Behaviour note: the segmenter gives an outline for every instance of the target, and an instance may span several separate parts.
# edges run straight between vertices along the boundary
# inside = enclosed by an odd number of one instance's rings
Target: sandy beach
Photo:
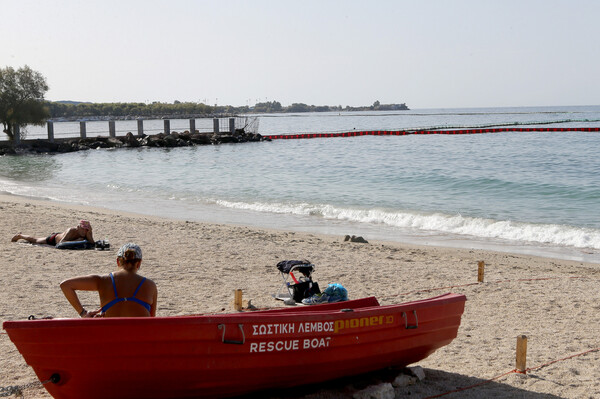
[[[396,398],[424,398],[475,385],[481,385],[444,396],[450,398],[600,398],[600,329],[600,264],[595,264],[486,251],[409,245],[370,240],[368,244],[345,242],[343,236],[331,236],[172,220],[34,200],[0,194],[2,288],[0,292],[0,321],[24,319],[29,316],[78,317],[59,289],[61,280],[78,275],[108,273],[116,268],[116,249],[126,242],[137,242],[145,252],[140,274],[155,280],[159,290],[157,316],[232,311],[233,290],[243,289],[243,298],[259,309],[286,305],[270,296],[280,287],[281,279],[274,265],[284,259],[308,259],[317,266],[313,278],[323,287],[330,283],[339,283],[346,287],[352,299],[374,295],[382,304],[399,303],[451,292],[466,294],[467,302],[458,336],[453,342],[417,364],[425,369],[426,379],[414,385],[396,389]],[[10,242],[17,232],[43,237],[76,224],[79,219],[91,220],[95,240],[108,239],[112,248],[108,251],[61,251],[50,247]],[[37,381],[34,372],[26,363],[3,331],[0,337],[1,364],[0,386],[21,385]],[[325,385],[266,397],[349,398],[358,388],[357,380]],[[524,375],[514,373],[516,337],[523,334],[528,337],[527,366],[533,369]],[[24,390],[26,398],[50,398],[42,387],[34,387]],[[88,310],[98,306],[97,293],[81,293]],[[485,261],[485,282],[477,284],[477,261]],[[381,373],[368,378],[374,382],[385,375]]]

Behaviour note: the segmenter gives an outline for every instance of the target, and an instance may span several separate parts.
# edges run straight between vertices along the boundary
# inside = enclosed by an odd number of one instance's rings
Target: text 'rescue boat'
[[[54,380],[44,385],[49,393],[56,399],[101,398],[162,398],[223,397],[239,395],[260,390],[314,383],[377,370],[390,366],[402,367],[421,360],[456,337],[466,299],[464,295],[446,294],[434,298],[395,305],[380,306],[374,297],[320,305],[228,314],[141,318],[55,319],[41,320],[5,321],[2,327],[41,381]]]

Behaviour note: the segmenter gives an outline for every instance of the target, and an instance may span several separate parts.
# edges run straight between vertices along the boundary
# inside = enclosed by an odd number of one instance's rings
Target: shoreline
[[[426,380],[399,390],[396,397],[426,397],[487,381],[514,369],[516,336],[526,334],[529,341],[527,365],[533,367],[556,361],[550,365],[532,370],[526,375],[509,374],[484,385],[447,397],[476,398],[485,396],[546,398],[551,397],[572,398],[600,396],[600,351],[579,355],[600,346],[600,293],[597,288],[600,272],[597,264],[483,250],[449,248],[369,240],[368,244],[345,242],[343,236],[294,232],[235,225],[182,221],[79,205],[66,204],[0,194],[3,238],[0,242],[3,289],[0,293],[0,321],[26,319],[29,315],[73,318],[77,316],[57,286],[63,279],[84,274],[105,274],[115,269],[115,256],[120,245],[130,241],[138,243],[145,253],[140,274],[155,280],[159,290],[157,316],[232,312],[233,290],[242,288],[244,298],[258,308],[282,307],[283,303],[271,297],[282,286],[276,263],[285,259],[308,259],[316,265],[314,279],[322,287],[338,282],[348,289],[350,298],[375,296],[381,304],[398,303],[427,298],[450,292],[466,294],[467,302],[457,339],[414,366],[424,367]],[[107,238],[112,245],[110,251],[58,251],[52,247],[9,242],[16,232],[42,236],[76,223],[80,219],[91,220],[95,240]],[[4,354],[0,379],[1,386],[27,384],[37,379],[6,335],[0,337],[0,349]],[[351,398],[348,386],[327,385],[302,389],[302,398]],[[97,294],[83,292],[80,296],[85,307],[92,309],[98,304]],[[43,388],[29,388],[24,393],[31,398],[50,398]],[[477,261],[485,261],[485,281],[477,285]]]
[[[298,216],[270,214],[262,215],[258,212],[231,208],[213,210],[209,208],[204,209],[203,217],[185,218],[176,212],[169,215],[151,215],[151,208],[140,208],[138,212],[95,205],[80,204],[47,198],[40,198],[0,191],[0,200],[25,200],[55,205],[113,213],[122,213],[132,216],[156,218],[174,221],[183,221],[252,228],[280,232],[292,231],[298,233],[341,238],[348,234],[362,236],[368,241],[374,241],[384,243],[460,249],[489,251],[553,259],[557,259],[595,264],[600,268],[600,251],[591,248],[561,247],[528,242],[514,243],[505,240],[447,234],[439,232],[414,235],[396,231],[388,226],[373,225],[373,226],[350,222],[340,224],[335,221],[317,219],[306,225],[295,220]],[[265,223],[277,227],[264,227]]]

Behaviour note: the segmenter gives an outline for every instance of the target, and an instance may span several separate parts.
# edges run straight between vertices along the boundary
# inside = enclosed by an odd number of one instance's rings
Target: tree
[[[293,104],[288,107],[287,107],[286,111],[289,112],[310,112],[310,108],[307,104],[301,103],[293,103]]]
[[[7,134],[10,140],[14,140],[14,133],[12,129],[15,124],[22,127],[28,124],[35,124],[39,125],[43,124],[50,114],[44,102],[44,96],[48,89],[46,80],[41,73],[34,71],[27,65],[17,70],[11,67],[0,68],[0,120],[4,127],[3,131]]]
[[[280,112],[282,111],[282,107],[280,102],[276,101],[274,101],[270,102],[256,103],[254,107],[254,112],[262,112],[267,113]]]

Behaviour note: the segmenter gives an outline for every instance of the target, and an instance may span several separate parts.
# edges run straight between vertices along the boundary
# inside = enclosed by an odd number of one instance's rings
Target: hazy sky
[[[46,76],[50,89],[45,97],[50,100],[70,100],[100,102],[172,102],[176,100],[240,106],[276,100],[285,105],[298,102],[314,105],[371,105],[376,99],[383,103],[405,103],[411,108],[572,105],[600,105],[600,1],[594,0],[427,0],[353,1],[220,0],[210,1],[174,0],[74,0],[0,0],[0,67],[28,65]]]

